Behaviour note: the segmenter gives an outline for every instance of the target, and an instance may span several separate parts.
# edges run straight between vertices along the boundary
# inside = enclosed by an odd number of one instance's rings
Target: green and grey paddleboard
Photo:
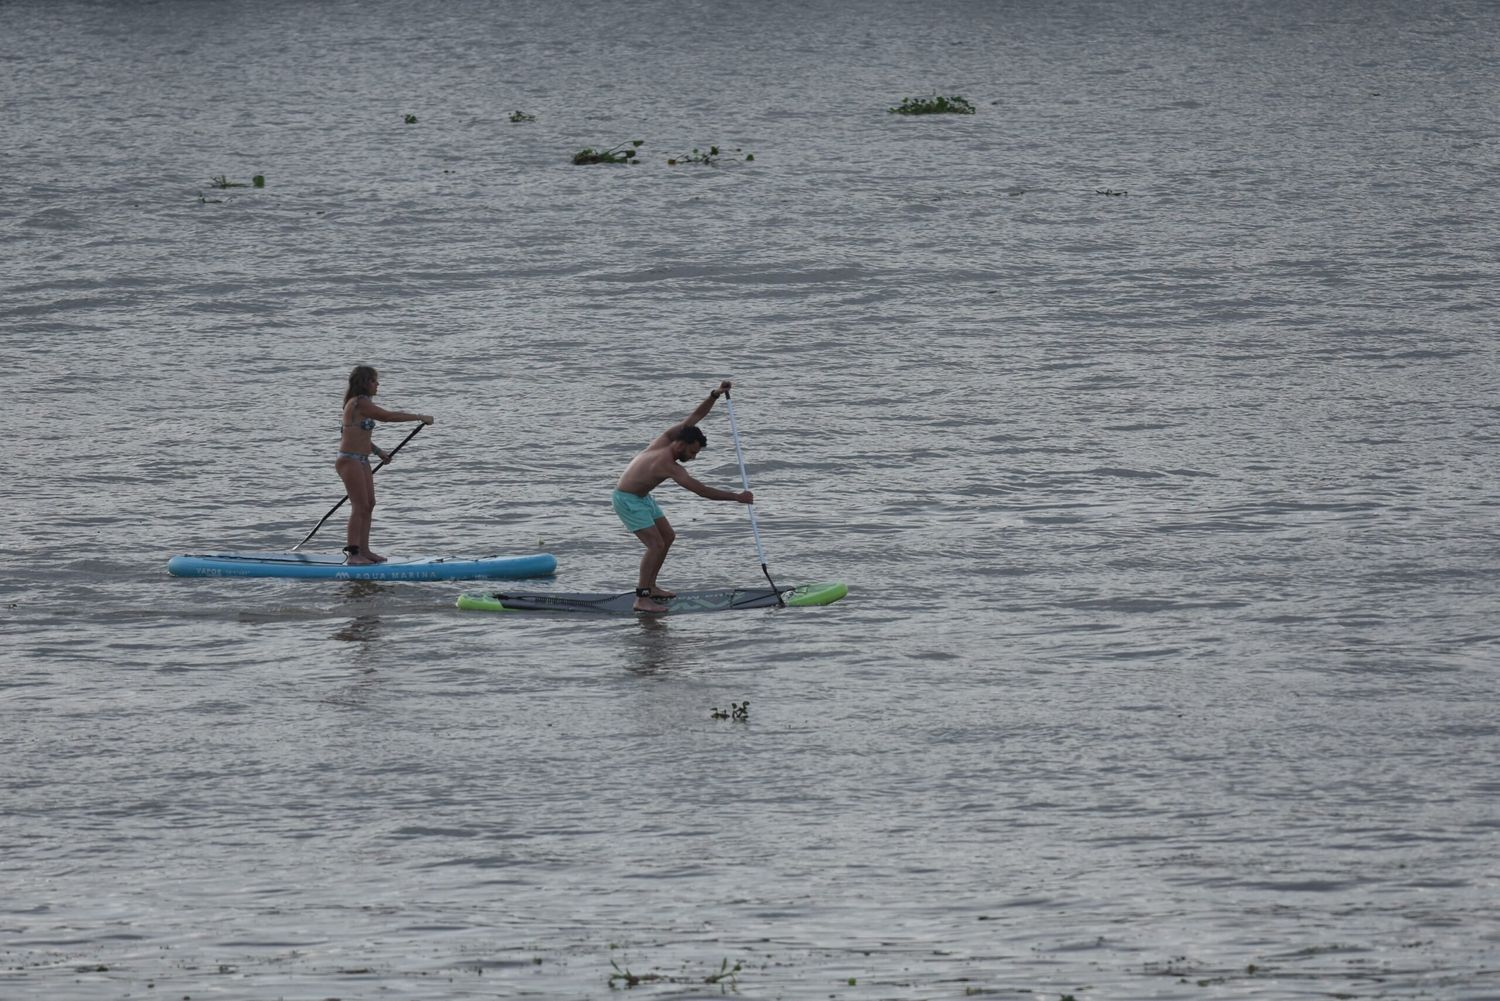
[[[830,604],[845,597],[849,591],[842,582],[825,582],[775,590],[768,588],[730,588],[684,591],[665,601],[667,612],[650,614],[679,614],[773,607],[781,604],[794,607]],[[456,603],[459,609],[481,611],[553,611],[619,614],[632,614],[636,594],[630,591],[621,593],[552,593],[467,592],[460,595]]]

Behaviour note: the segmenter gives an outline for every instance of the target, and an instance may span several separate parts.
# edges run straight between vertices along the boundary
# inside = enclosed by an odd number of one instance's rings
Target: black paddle
[[[322,518],[314,527],[291,551],[297,551],[310,540],[322,526],[349,498],[346,493]],[[371,470],[372,475],[385,465],[387,461],[427,425],[420,423],[394,448],[388,451],[385,458],[381,459]]]

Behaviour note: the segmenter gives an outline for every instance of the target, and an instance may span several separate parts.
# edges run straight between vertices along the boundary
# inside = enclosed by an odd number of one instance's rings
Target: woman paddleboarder
[[[351,371],[343,407],[340,444],[335,468],[344,484],[351,506],[344,550],[348,564],[359,565],[385,562],[386,558],[370,551],[369,540],[375,499],[373,473],[368,459],[373,452],[382,462],[390,461],[392,453],[381,449],[372,442],[371,434],[377,423],[419,421],[426,425],[434,424],[433,416],[386,410],[372,400],[378,391],[379,379],[376,368],[360,364]]]

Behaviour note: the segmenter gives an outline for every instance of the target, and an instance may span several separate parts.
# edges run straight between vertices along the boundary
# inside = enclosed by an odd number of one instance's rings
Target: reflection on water
[[[655,675],[673,670],[682,666],[680,644],[674,641],[670,624],[666,616],[643,615],[638,617],[638,626],[629,635],[629,643],[633,655],[625,668],[632,673],[639,675]]]
[[[344,641],[365,643],[378,639],[382,630],[381,616],[373,611],[367,611],[356,616],[347,624],[333,634],[333,638]],[[373,600],[393,590],[388,585],[378,581],[358,580],[347,582],[343,588],[347,604],[375,605]]]
[[[340,640],[365,643],[378,639],[383,627],[381,617],[374,614],[358,615],[342,628],[333,634],[333,638]]]
[[[345,596],[352,601],[363,600],[378,596],[391,590],[391,586],[387,583],[376,580],[359,579],[345,582]]]

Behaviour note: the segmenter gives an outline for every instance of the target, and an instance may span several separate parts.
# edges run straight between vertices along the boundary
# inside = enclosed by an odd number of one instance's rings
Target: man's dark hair
[[[707,446],[707,439],[703,432],[695,425],[689,425],[678,429],[673,436],[672,440],[690,444],[696,443],[702,446]]]

